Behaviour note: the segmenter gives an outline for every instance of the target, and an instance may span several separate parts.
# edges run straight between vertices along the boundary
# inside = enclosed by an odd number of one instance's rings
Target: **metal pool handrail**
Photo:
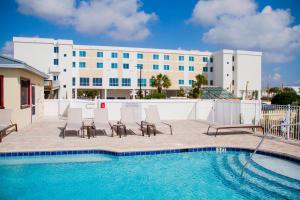
[[[276,125],[272,125],[270,129],[269,128],[268,132],[264,133],[261,140],[257,146],[254,151],[251,155],[247,161],[243,166],[241,173],[241,177],[242,177],[245,170],[247,166],[252,159],[252,158],[256,153],[263,142],[265,138],[274,127],[279,127],[284,126],[288,127],[293,126],[300,125],[300,123],[295,123],[293,124],[286,124]]]

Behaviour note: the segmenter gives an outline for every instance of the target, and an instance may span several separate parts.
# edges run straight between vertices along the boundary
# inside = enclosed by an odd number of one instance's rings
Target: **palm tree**
[[[195,87],[199,89],[202,87],[200,86],[207,84],[208,82],[207,78],[203,75],[202,74],[198,74],[195,78],[196,78],[196,80],[193,84],[193,87]]]
[[[157,89],[158,93],[162,93],[162,89],[165,88],[169,88],[171,85],[171,81],[167,75],[159,74],[156,77],[154,76],[151,77],[151,86],[153,87],[157,87]]]

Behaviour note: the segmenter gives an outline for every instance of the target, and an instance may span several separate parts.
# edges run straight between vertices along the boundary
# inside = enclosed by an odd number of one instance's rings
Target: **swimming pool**
[[[117,156],[101,154],[50,155],[36,156],[0,157],[0,199],[120,199],[268,199],[300,199],[300,181],[277,174],[264,168],[252,161],[243,178],[239,176],[242,164],[249,155],[249,152],[226,151],[228,152],[204,151],[200,152],[192,152],[152,155],[128,156]]]

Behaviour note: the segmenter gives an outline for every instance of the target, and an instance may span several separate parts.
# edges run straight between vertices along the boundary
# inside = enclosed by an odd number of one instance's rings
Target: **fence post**
[[[290,121],[291,117],[291,108],[289,103],[288,105],[288,114],[287,112],[288,121],[285,122],[289,124],[292,123],[290,122],[291,120]],[[287,138],[289,141],[290,137],[290,126],[285,127],[287,128]]]

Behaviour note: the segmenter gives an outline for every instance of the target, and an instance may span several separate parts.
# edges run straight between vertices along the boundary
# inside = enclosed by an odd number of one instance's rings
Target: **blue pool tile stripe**
[[[177,153],[200,152],[217,151],[221,149],[221,150],[237,152],[246,152],[251,153],[254,151],[251,149],[244,148],[224,147],[201,147],[197,148],[173,149],[159,150],[143,151],[121,152],[117,152],[102,150],[75,150],[53,151],[48,151],[26,152],[0,152],[0,157],[7,157],[30,156],[42,156],[59,155],[63,155],[86,154],[103,154],[115,156],[128,156],[151,155],[168,154]],[[258,154],[270,156],[287,160],[292,161],[300,164],[300,160],[296,158],[291,157],[287,155],[278,154],[271,152],[261,151],[257,151]]]

